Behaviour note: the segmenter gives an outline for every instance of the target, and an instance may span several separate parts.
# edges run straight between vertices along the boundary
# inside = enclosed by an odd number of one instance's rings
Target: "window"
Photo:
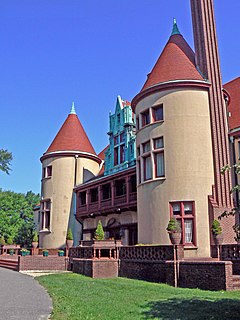
[[[45,178],[50,178],[52,175],[52,166],[48,166],[44,168],[43,167],[43,172],[42,177]]]
[[[195,215],[194,202],[192,201],[185,201],[183,202],[181,201],[177,202],[170,203],[171,216],[174,216],[179,222],[181,226],[182,230],[182,244],[187,245],[194,245],[196,244],[195,237],[195,232],[194,228],[195,222]]]
[[[130,193],[132,193],[137,192],[136,185],[136,175],[132,175],[130,178]]]
[[[153,121],[162,121],[163,119],[163,105],[161,105],[159,106],[153,107],[152,109]]]
[[[124,137],[125,139],[124,134],[125,133],[121,133],[120,136],[120,143],[124,142]]]
[[[142,113],[141,114],[142,123],[142,127],[146,125],[150,124],[150,119],[149,110],[146,111]]]
[[[164,163],[164,153],[162,152],[160,152],[155,154],[155,169],[156,177],[161,177],[165,176]]]
[[[151,156],[147,156],[149,157],[145,157],[143,158],[144,162],[144,180],[148,180],[152,179],[152,167]]]
[[[118,155],[119,149],[120,148],[116,147],[114,149],[114,166],[118,165]]]
[[[139,117],[136,117],[136,130],[139,130]]]
[[[79,197],[80,205],[86,205],[86,191],[81,192],[79,193]]]
[[[150,141],[147,142],[142,145],[143,147],[143,153],[146,153],[150,151]]]
[[[125,195],[126,193],[126,183],[125,179],[119,179],[121,180],[116,180],[115,183],[115,195],[118,196]]]
[[[154,139],[154,149],[159,149],[164,147],[163,138],[164,137],[159,137],[161,138]]]
[[[90,197],[91,203],[93,203],[98,201],[98,188],[94,188],[90,190]]]
[[[111,198],[111,188],[110,184],[106,184],[102,186],[102,200],[106,200]]]
[[[119,136],[115,136],[114,139],[114,145],[117,145],[118,144],[118,140]]]
[[[50,228],[50,216],[51,206],[51,202],[49,199],[41,202],[41,217],[42,215],[41,228],[43,230],[49,230]]]
[[[124,161],[124,145],[121,145],[120,148],[120,163],[123,163]]]

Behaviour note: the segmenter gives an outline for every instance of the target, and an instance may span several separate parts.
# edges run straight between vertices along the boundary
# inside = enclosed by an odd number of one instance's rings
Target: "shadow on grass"
[[[148,310],[142,312],[144,319],[158,319],[177,320],[175,319],[184,320],[189,320],[204,319],[208,320],[231,319],[240,319],[240,300],[223,299],[215,300],[184,299],[171,299],[167,300],[150,302],[143,307]]]

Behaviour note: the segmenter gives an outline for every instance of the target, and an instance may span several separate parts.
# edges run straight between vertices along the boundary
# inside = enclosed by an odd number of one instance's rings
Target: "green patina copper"
[[[74,102],[72,102],[72,104],[70,114],[76,114],[76,112]]]
[[[171,36],[174,35],[181,35],[181,34],[177,25],[177,21],[174,17],[173,22],[173,27],[172,31]]]
[[[115,113],[109,115],[109,146],[105,153],[105,175],[111,174],[128,168],[136,164],[136,137],[135,132],[136,128],[135,117],[133,114],[132,109],[129,103],[123,100],[118,95],[115,111]]]

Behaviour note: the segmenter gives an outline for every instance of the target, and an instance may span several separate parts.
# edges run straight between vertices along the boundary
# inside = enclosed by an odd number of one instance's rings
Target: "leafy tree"
[[[10,165],[11,160],[12,162],[13,156],[12,158],[12,153],[7,151],[8,150],[0,149],[0,170],[8,174],[9,174],[10,169],[11,171]]]
[[[26,194],[17,193],[10,191],[2,191],[0,188],[0,236],[4,237],[8,242],[8,239],[12,239],[12,241],[17,243],[21,245],[30,245],[32,241],[34,227],[33,208],[40,200],[40,196],[33,193],[31,191]]]
[[[234,216],[239,216],[240,212],[240,204],[239,200],[236,204],[236,205],[232,210],[223,212],[218,218],[220,220],[225,217]],[[221,173],[224,174],[229,171],[233,170],[234,171],[236,175],[240,175],[240,162],[231,166],[229,165],[224,166],[221,170]],[[235,233],[235,238],[233,238],[237,241],[240,241],[240,224],[236,222],[232,227]],[[230,191],[230,193],[234,193],[239,194],[240,190],[240,186],[239,184],[235,184]],[[237,200],[240,197],[236,197]]]
[[[95,232],[95,239],[98,240],[104,240],[104,232],[102,224],[100,220],[98,222],[97,228]]]

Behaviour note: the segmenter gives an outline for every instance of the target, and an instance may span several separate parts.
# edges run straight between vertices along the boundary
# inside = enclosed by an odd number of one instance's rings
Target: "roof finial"
[[[71,109],[70,114],[76,114],[74,102],[72,102],[72,106]]]
[[[177,25],[177,21],[175,17],[173,20],[173,26],[171,36],[174,35],[181,35],[180,31],[179,30]]]

